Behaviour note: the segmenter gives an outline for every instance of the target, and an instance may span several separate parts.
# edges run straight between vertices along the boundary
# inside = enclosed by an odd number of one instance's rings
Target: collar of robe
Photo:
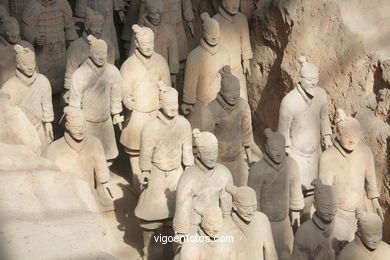
[[[37,73],[35,71],[34,74],[30,77],[28,77],[22,73],[22,72],[18,70],[20,69],[16,69],[16,76],[23,82],[27,85],[30,86],[36,81],[37,77]]]
[[[279,172],[284,168],[285,164],[285,158],[280,164],[276,164],[269,156],[267,153],[265,153],[263,158],[265,162],[278,172]]]
[[[141,60],[141,61],[147,69],[151,69],[150,68],[152,64],[153,54],[152,56],[148,58],[141,54],[139,50],[137,48],[134,53],[135,53],[136,57],[140,60]]]
[[[223,109],[227,111],[228,112],[230,112],[236,108],[237,108],[239,101],[234,105],[233,106],[227,103],[224,99],[220,93],[218,93],[217,96],[217,101]]]
[[[333,136],[332,139],[332,141],[337,150],[340,152],[343,157],[347,158],[348,156],[349,155],[341,145],[337,139],[336,136]]]
[[[203,229],[199,226],[198,229],[198,235],[204,237],[210,237],[210,239],[208,243],[206,239],[204,239],[205,242],[204,243],[210,247],[214,248],[216,245],[216,244],[211,237],[206,234]]]
[[[220,5],[219,10],[220,15],[231,23],[235,23],[236,21],[236,15],[233,16],[225,11],[225,9],[221,6]]]
[[[43,6],[47,7],[54,6],[56,3],[56,1],[52,1],[50,2],[47,0],[41,0],[39,1]]]
[[[200,169],[205,174],[210,177],[215,171],[215,166],[213,169],[209,169],[204,165],[203,164],[197,157],[195,160],[195,163]]]
[[[361,239],[358,235],[359,234],[355,233],[355,240],[354,240],[359,247],[361,247],[364,252],[370,255],[374,255],[376,252],[376,250],[374,250],[372,251],[367,248],[364,244]]]
[[[3,36],[0,36],[0,43],[5,46],[7,47],[11,47],[13,48],[16,44],[20,44],[21,43],[21,39],[19,36],[19,39],[17,43],[13,44],[9,43]],[[14,50],[13,51],[14,53]]]
[[[250,225],[251,223],[248,224],[243,221],[238,215],[236,211],[232,211],[231,216],[232,216],[232,220],[236,225],[243,233],[246,237],[247,235],[251,229],[250,230]]]
[[[305,102],[309,105],[313,102],[314,98],[310,99],[307,95],[305,91],[300,85],[301,84],[298,84],[297,89],[297,90],[301,95]]]
[[[88,58],[87,63],[92,70],[99,75],[102,74],[105,68],[107,63],[104,65],[100,67],[95,64],[91,59],[92,58]]]
[[[315,225],[321,230],[324,237],[328,238],[331,234],[333,231],[335,223],[335,220],[328,224],[322,222],[322,221],[318,216],[316,212],[313,215],[312,220]]]
[[[214,46],[210,46],[202,37],[200,40],[200,46],[212,55],[215,55],[218,51],[218,44]]]
[[[77,152],[80,152],[85,146],[87,142],[87,135],[85,135],[83,140],[79,142],[75,141],[67,131],[65,131],[64,136],[64,138],[66,142],[69,146],[69,147]]]
[[[160,111],[158,111],[157,114],[158,119],[159,119],[166,125],[172,127],[176,122],[177,116],[173,117],[175,118],[169,119]]]
[[[145,16],[144,21],[145,26],[149,28],[154,32],[156,38],[156,34],[158,34],[162,23],[161,21],[160,24],[156,26],[154,25],[153,25]]]

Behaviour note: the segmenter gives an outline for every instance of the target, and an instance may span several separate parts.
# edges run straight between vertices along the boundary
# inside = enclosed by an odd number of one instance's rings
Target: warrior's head
[[[240,96],[240,83],[238,79],[231,73],[231,69],[230,66],[226,65],[218,72],[220,73],[222,78],[221,81],[221,88],[220,93],[226,103],[232,106],[236,105],[239,100]]]
[[[323,223],[327,223],[327,224],[331,223],[334,219],[337,212],[337,200],[335,192],[332,186],[322,184],[321,179],[316,179],[310,184],[315,187],[314,196],[314,200],[313,204],[316,210],[316,213]]]
[[[94,36],[90,35],[87,38],[89,43],[90,51],[90,58],[94,64],[98,67],[101,67],[105,65],[107,61],[107,54],[108,50],[107,49],[107,45],[105,41],[101,39],[96,39]]]
[[[36,63],[35,54],[31,49],[23,47],[23,46],[16,44],[14,48],[16,53],[16,62],[17,70],[19,71],[27,77],[32,77],[35,72],[36,67]]]
[[[85,12],[85,30],[88,35],[93,35],[93,36],[98,39],[102,37],[101,36],[103,32],[104,26],[105,20],[104,22],[104,17],[96,11],[88,7],[86,7]]]
[[[164,13],[164,8],[162,0],[146,0],[146,4],[145,2],[146,8],[146,17],[147,19],[152,25],[157,26],[161,23],[162,17],[163,11]]]
[[[300,85],[306,93],[307,94],[309,98],[313,98],[315,94],[315,93],[314,89],[317,87],[319,78],[319,73],[318,69],[314,64],[308,63],[306,57],[302,56],[298,59],[301,65],[300,76]]]
[[[138,50],[144,57],[149,58],[153,55],[154,51],[154,35],[153,31],[149,28],[145,27],[142,27],[138,25],[134,25],[133,24],[132,29],[135,35],[135,43],[136,47]]]
[[[268,128],[264,130],[264,133],[266,137],[265,151],[268,156],[273,162],[277,164],[281,164],[284,160],[286,155],[286,142],[285,138],[281,133],[277,132],[278,131],[274,132],[270,129]]]
[[[83,112],[80,108],[75,108],[68,106],[64,108],[64,114],[66,119],[65,126],[66,130],[75,141],[80,142],[84,139],[86,132],[86,125]]]
[[[383,224],[381,219],[378,214],[365,211],[361,209],[358,209],[354,212],[357,219],[357,234],[360,238],[363,244],[371,251],[375,250],[378,246],[382,239],[382,232]]]
[[[202,37],[207,44],[211,46],[215,46],[219,43],[220,39],[220,30],[219,23],[215,19],[211,18],[207,12],[201,14],[202,23],[203,29],[202,33]]]
[[[356,118],[346,116],[345,112],[341,109],[337,109],[336,114],[335,120],[336,124],[336,138],[340,145],[348,152],[352,152],[357,146],[359,144],[362,137],[360,123]]]
[[[257,202],[256,193],[254,189],[248,186],[243,186],[237,187],[233,185],[229,185],[224,189],[232,195],[233,203],[233,209],[244,222],[249,223],[251,222],[257,210]]]
[[[212,207],[205,208],[205,212],[202,212],[201,215],[202,216],[200,225],[202,229],[209,237],[213,238],[217,238],[221,232],[222,231],[223,221],[223,216],[222,212],[220,208],[216,206]]]
[[[4,39],[11,44],[15,44],[19,42],[20,38],[20,29],[19,22],[13,17],[7,17],[3,19],[1,27],[1,33]]]
[[[212,133],[208,132],[200,132],[200,130],[196,128],[193,130],[193,134],[197,151],[197,157],[202,164],[207,168],[211,170],[212,169],[216,166],[218,157],[218,141],[216,137]]]
[[[228,14],[232,15],[236,15],[239,11],[240,4],[240,0],[222,0],[221,3],[221,4],[223,8]]]
[[[160,91],[160,95],[159,93],[161,111],[167,118],[172,119],[178,115],[178,94],[177,90],[169,86],[166,86],[164,82],[159,80],[158,85]]]

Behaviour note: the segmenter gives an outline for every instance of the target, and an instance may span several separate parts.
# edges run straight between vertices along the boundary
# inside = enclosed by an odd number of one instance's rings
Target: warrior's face
[[[86,31],[88,35],[93,35],[95,38],[100,39],[103,32],[103,24],[99,22],[93,22],[95,23],[90,23],[85,25],[86,27]]]
[[[314,91],[318,84],[318,77],[301,77],[300,85],[304,90],[304,91],[312,97],[314,97],[315,93],[315,91]]]
[[[219,43],[220,39],[220,30],[212,32],[207,32],[203,31],[202,39],[203,38],[205,40],[207,44],[211,46],[215,46]]]
[[[240,88],[238,87],[234,87],[222,86],[220,92],[225,102],[232,106],[234,106],[239,101],[240,95]]]
[[[36,66],[35,59],[35,55],[32,53],[28,53],[30,54],[25,54],[23,57],[17,58],[17,69],[25,75],[25,76],[30,77],[34,74]]]
[[[366,247],[371,250],[375,250],[381,241],[382,239],[382,229],[377,229],[379,230],[368,228],[359,228],[358,231],[359,236]]]
[[[222,0],[222,6],[225,10],[227,12],[232,15],[234,15],[238,13],[240,5],[240,0]]]
[[[17,24],[10,24],[9,26],[5,26],[4,28],[3,35],[7,42],[11,43],[9,44],[14,44],[18,43],[18,42],[20,38],[20,32],[19,25]]]
[[[84,139],[86,132],[86,128],[85,124],[76,126],[77,125],[70,125],[67,121],[65,124],[66,128],[71,136],[73,136],[71,137],[77,141],[81,141]]]
[[[251,203],[246,203],[234,202],[233,204],[233,208],[241,218],[247,222],[251,222],[257,209],[257,203],[258,202],[254,201]]]
[[[334,219],[337,212],[337,206],[335,202],[332,198],[326,198],[324,197],[319,200],[321,201],[314,201],[314,207],[316,208],[316,212],[319,218],[325,223],[331,223]]]
[[[207,168],[212,169],[216,166],[218,157],[218,146],[217,146],[213,148],[209,147],[207,149],[203,149],[200,151],[198,151],[198,156],[200,160]]]
[[[212,238],[214,238],[218,237],[222,230],[223,222],[223,218],[221,213],[219,211],[218,213],[220,214],[217,214],[214,216],[203,217],[202,220],[201,226],[203,230],[206,234]]]
[[[96,66],[101,67],[105,65],[107,60],[107,48],[102,47],[100,48],[94,48],[90,50],[90,57],[92,61],[93,61]]]
[[[146,36],[136,40],[136,46],[140,53],[146,57],[150,57],[153,55],[154,51],[154,37],[150,37]]]
[[[161,23],[162,17],[162,11],[158,5],[156,4],[157,5],[152,5],[148,6],[146,12],[147,10],[147,16],[146,16],[148,20],[152,25],[157,26]]]
[[[361,133],[359,127],[347,126],[346,127],[338,126],[337,129],[337,139],[342,147],[346,150],[350,152],[354,151],[359,143],[361,138]]]
[[[282,163],[285,158],[286,151],[285,144],[284,140],[273,140],[268,142],[267,142],[265,146],[267,154],[274,163],[278,164]]]
[[[177,116],[178,114],[178,104],[177,100],[163,100],[161,103],[161,107],[164,114],[169,118],[173,118]]]

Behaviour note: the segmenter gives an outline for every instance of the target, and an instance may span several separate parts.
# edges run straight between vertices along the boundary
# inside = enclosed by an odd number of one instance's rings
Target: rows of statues
[[[252,49],[247,18],[241,13],[239,0],[222,0],[213,18],[207,13],[201,14],[202,32],[198,47],[190,51],[185,28],[195,36],[194,17],[191,0],[143,0],[130,3],[126,14],[124,0],[77,0],[74,13],[66,0],[44,0],[9,1],[9,10],[0,7],[0,82],[0,120],[2,124],[0,142],[25,145],[34,152],[51,160],[64,172],[84,181],[96,200],[86,202],[92,210],[106,211],[115,210],[109,188],[111,166],[121,150],[129,157],[130,186],[139,197],[134,213],[142,230],[143,247],[139,259],[151,259],[153,255],[152,238],[163,228],[178,239],[171,249],[172,258],[181,260],[226,259],[387,259],[390,254],[390,246],[382,241],[383,217],[376,180],[374,159],[370,148],[363,143],[359,121],[338,109],[333,121],[329,118],[327,92],[318,86],[319,74],[317,67],[302,56],[295,61],[301,64],[299,84],[283,98],[280,108],[278,129],[265,129],[264,155],[260,151],[253,134],[251,108],[248,102],[246,76],[251,74]],[[127,58],[120,67],[120,49],[113,16],[116,11],[124,25],[123,42]],[[75,23],[83,23],[83,28],[78,36]],[[220,237],[231,237],[232,241],[221,241]],[[188,237],[207,238],[196,242]],[[177,79],[184,73],[184,83]],[[64,128],[62,134],[54,125]],[[118,148],[117,139],[123,147]],[[130,17],[137,12],[139,17]]]

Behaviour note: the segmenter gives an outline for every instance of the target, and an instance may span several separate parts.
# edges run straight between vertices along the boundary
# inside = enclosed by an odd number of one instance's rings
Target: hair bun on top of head
[[[16,53],[16,54],[20,54],[25,52],[25,48],[22,46],[18,44],[17,43],[14,47],[14,49]]]
[[[132,26],[132,30],[136,33],[137,33],[141,32],[142,28],[142,27],[137,24],[135,24]]]
[[[322,181],[318,178],[314,180],[311,182],[311,186],[312,185],[317,189],[323,185]]]
[[[209,19],[210,19],[210,15],[206,12],[203,12],[201,15],[201,20],[204,22]]]
[[[267,138],[271,138],[272,137],[274,133],[273,132],[270,128],[266,128],[264,131],[264,133]]]
[[[305,56],[301,56],[298,58],[298,62],[301,64],[307,63],[307,58]]]
[[[194,138],[196,139],[200,137],[201,133],[201,132],[198,128],[194,128],[196,129],[193,129],[192,133]]]
[[[223,66],[219,71],[219,75],[220,73],[223,78],[225,75],[230,75],[231,73],[231,67],[228,65]]]
[[[93,35],[88,35],[87,38],[89,45],[93,45],[91,44],[97,40]]]
[[[225,188],[226,192],[227,192],[233,195],[237,192],[238,187],[237,187],[234,185],[229,184],[229,186],[228,184]]]
[[[335,123],[338,124],[346,120],[347,119],[347,115],[345,113],[342,109],[338,108],[336,111],[335,118]]]

